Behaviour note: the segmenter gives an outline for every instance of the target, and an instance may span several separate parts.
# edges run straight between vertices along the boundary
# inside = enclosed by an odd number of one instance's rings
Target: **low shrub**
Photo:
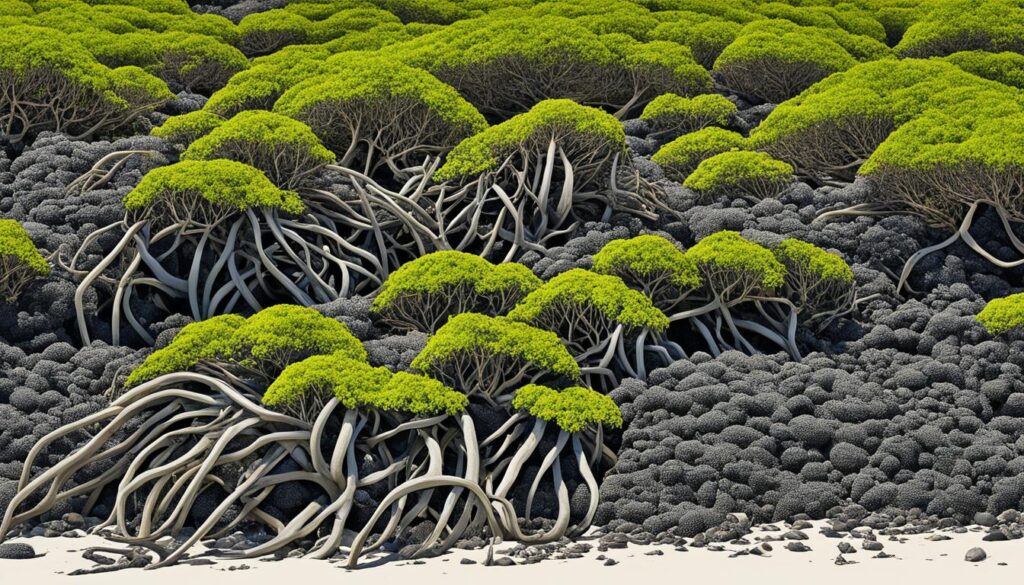
[[[18,221],[10,219],[0,219],[0,301],[13,303],[30,283],[38,277],[48,275],[51,269],[49,264],[32,242],[28,234]]]
[[[765,152],[741,151],[730,151],[713,156],[702,161],[683,183],[687,187],[696,191],[706,198],[737,192],[742,196],[754,201],[777,197],[782,190],[794,181],[793,167],[787,163],[775,159]]]
[[[675,135],[693,132],[712,125],[719,126],[728,126],[737,109],[734,103],[720,94],[706,94],[689,98],[685,98],[672,94],[663,94],[649,103],[642,112],[640,119],[647,121],[652,131],[652,135],[666,134]]]
[[[722,153],[734,150],[747,148],[747,140],[739,133],[715,127],[709,127],[682,136],[662,146],[652,157],[652,161],[658,164],[669,178],[681,182],[686,179],[703,160]]]

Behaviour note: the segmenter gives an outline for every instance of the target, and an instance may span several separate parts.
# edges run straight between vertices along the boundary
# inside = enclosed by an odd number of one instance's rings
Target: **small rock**
[[[661,556],[665,553],[660,549],[656,549],[643,553],[647,556]]]
[[[493,565],[496,566],[512,566],[516,565],[515,560],[510,557],[506,556],[502,556],[494,560]]]
[[[467,558],[463,558],[460,560],[460,564],[465,565],[472,565],[477,564],[477,562],[471,559]]]
[[[979,547],[975,547],[970,549],[969,549],[965,555],[965,560],[969,562],[979,562],[983,561],[987,558],[987,554],[985,550]]]
[[[768,543],[761,543],[761,548],[765,551],[769,552],[773,551],[773,547]]]
[[[932,541],[942,541],[951,540],[951,537],[947,535],[937,533],[927,537],[927,540]]]
[[[618,564],[618,561],[617,561],[613,559],[609,558],[604,561],[603,565],[606,566],[613,566]]]
[[[879,551],[883,550],[884,546],[882,543],[874,540],[865,540],[862,544],[863,550],[870,551]]]
[[[836,557],[834,562],[836,565],[841,566],[853,564],[856,564],[856,561],[851,561],[844,558],[842,554],[841,554]]]
[[[85,518],[79,513],[72,512],[65,514],[62,518],[63,522],[70,528],[79,528],[85,526]]]
[[[15,560],[30,559],[34,558],[36,554],[32,546],[22,543],[5,543],[0,545],[0,559]]]
[[[883,551],[882,551],[872,557],[873,558],[885,559],[886,558],[892,558],[895,556],[890,554]]]
[[[983,526],[989,527],[994,526],[997,522],[996,516],[990,513],[986,512],[977,512],[974,517],[974,523]]]
[[[782,535],[782,538],[786,540],[807,540],[809,535],[799,530],[792,530]]]
[[[1000,531],[994,531],[987,534],[981,539],[984,541],[990,542],[997,541],[1004,541],[1008,540],[1006,534]]]
[[[792,541],[786,544],[787,550],[794,552],[807,552],[812,550],[811,548],[801,542],[797,541]]]
[[[847,542],[840,542],[837,546],[841,554],[852,554],[858,552],[855,548],[851,543]]]

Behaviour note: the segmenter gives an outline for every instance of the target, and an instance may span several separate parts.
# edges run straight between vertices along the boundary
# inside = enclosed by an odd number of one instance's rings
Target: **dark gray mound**
[[[984,303],[967,285],[939,288],[922,301],[909,301],[889,312],[880,311],[862,339],[848,344],[843,354],[811,354],[800,363],[788,362],[782,355],[749,357],[732,351],[716,359],[702,353],[651,374],[648,386],[633,380],[612,393],[627,419],[619,463],[603,482],[599,522],[608,524],[637,523],[653,534],[677,527],[677,532],[691,536],[719,523],[728,512],[743,511],[756,522],[789,519],[802,513],[819,519],[855,504],[868,512],[911,511],[967,523],[981,510],[994,514],[1024,506],[1024,418],[1019,417],[1024,400],[1024,340],[992,340],[973,319]]]

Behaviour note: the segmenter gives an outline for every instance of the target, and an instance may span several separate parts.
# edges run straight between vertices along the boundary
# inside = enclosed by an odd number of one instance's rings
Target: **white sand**
[[[85,547],[105,544],[101,537],[17,539],[13,542],[27,542],[47,556],[31,560],[0,560],[0,584],[41,585],[52,583],[95,585],[230,585],[234,584],[317,585],[324,583],[403,585],[407,583],[457,585],[548,585],[591,585],[609,583],[628,585],[699,583],[813,583],[873,585],[930,585],[950,583],[1020,583],[1024,557],[1024,540],[1001,542],[981,542],[982,531],[959,534],[944,532],[953,540],[932,542],[923,535],[908,536],[905,543],[889,541],[887,536],[878,536],[886,551],[897,558],[875,559],[875,552],[860,550],[861,540],[846,537],[859,551],[844,557],[858,564],[835,566],[838,539],[824,538],[815,528],[803,531],[811,538],[803,542],[814,550],[800,553],[784,550],[785,542],[772,542],[774,551],[763,557],[751,556],[729,558],[729,553],[692,548],[687,552],[676,552],[672,547],[636,546],[599,553],[595,548],[582,559],[548,560],[538,564],[501,567],[459,564],[464,556],[482,563],[487,551],[456,551],[418,566],[404,560],[348,572],[339,565],[323,561],[288,559],[279,562],[243,561],[219,561],[215,566],[176,566],[153,571],[131,569],[96,575],[69,577],[66,572],[94,566],[79,554]],[[964,561],[966,550],[979,545],[988,553],[988,559],[977,564]],[[747,539],[754,543],[761,536],[782,534],[778,532],[761,532],[757,527]],[[616,566],[605,566],[596,557],[602,554],[619,562]],[[659,547],[665,553],[661,556],[648,556],[643,553]],[[250,570],[228,571],[227,567],[248,564]],[[750,547],[724,545],[727,550]],[[511,545],[497,545],[497,552]]]

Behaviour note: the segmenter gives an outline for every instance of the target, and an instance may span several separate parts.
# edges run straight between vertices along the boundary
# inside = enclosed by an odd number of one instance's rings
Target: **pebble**
[[[809,538],[807,534],[799,530],[792,530],[782,535],[783,539],[790,540],[806,540]]]
[[[852,544],[848,542],[840,542],[837,546],[838,550],[843,554],[852,554],[857,552],[856,548]]]
[[[979,547],[975,547],[970,549],[969,549],[965,555],[965,560],[969,562],[979,562],[983,561],[987,558],[987,554],[985,550]]]
[[[643,553],[647,556],[661,556],[665,553],[660,549],[656,549]]]
[[[517,564],[513,558],[507,556],[503,556],[494,560],[493,565],[496,566],[513,566]]]
[[[998,541],[1004,541],[1008,540],[1006,535],[1000,531],[994,531],[986,534],[981,540],[989,542]]]
[[[613,559],[609,558],[604,561],[603,565],[606,566],[613,566],[618,564],[618,561],[617,561]]]
[[[460,564],[465,565],[473,565],[477,564],[477,562],[471,559],[467,558],[463,558],[460,560]]]
[[[856,564],[856,561],[851,561],[844,558],[842,554],[841,554],[836,557],[834,562],[836,565],[841,566],[845,565]]]

